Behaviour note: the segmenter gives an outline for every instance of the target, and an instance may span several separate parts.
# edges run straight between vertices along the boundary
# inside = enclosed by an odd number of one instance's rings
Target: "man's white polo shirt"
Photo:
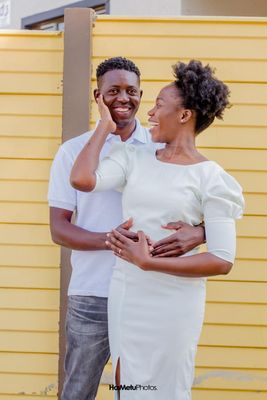
[[[56,155],[51,168],[48,196],[49,206],[75,211],[76,217],[75,224],[87,230],[94,232],[106,232],[118,226],[122,221],[121,193],[113,190],[102,192],[85,193],[75,190],[70,184],[69,179],[72,166],[77,156],[94,131],[90,131],[72,139],[61,145]],[[71,255],[72,273],[68,291],[68,295],[89,295],[101,297],[107,297],[113,267],[115,263],[115,257],[111,251],[81,251],[73,250]],[[132,135],[126,142],[138,145],[142,145],[151,142],[149,130],[141,126],[140,122],[136,119],[136,128]],[[109,134],[101,152],[101,159],[107,155],[112,144],[117,141],[121,141],[120,136]]]

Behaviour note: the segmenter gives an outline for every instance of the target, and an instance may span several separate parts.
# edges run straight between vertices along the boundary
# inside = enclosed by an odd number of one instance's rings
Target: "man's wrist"
[[[103,233],[103,239],[102,237],[103,243],[103,250],[110,250],[110,248],[107,244],[108,238],[108,236],[110,232],[107,232]]]

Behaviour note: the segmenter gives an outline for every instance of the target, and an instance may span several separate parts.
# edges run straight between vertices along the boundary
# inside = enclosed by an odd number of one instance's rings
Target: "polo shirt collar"
[[[125,142],[128,143],[132,143],[136,142],[136,141],[141,143],[146,144],[147,142],[144,129],[138,119],[135,119],[136,124],[135,129],[132,134],[130,138]],[[121,140],[120,136],[118,135],[114,135],[110,133],[107,137],[106,141],[111,142],[116,141],[120,142]]]

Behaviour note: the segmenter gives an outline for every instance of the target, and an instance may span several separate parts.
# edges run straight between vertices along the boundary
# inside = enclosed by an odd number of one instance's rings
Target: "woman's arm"
[[[162,258],[160,259],[151,257],[148,259],[141,262],[140,268],[147,271],[156,271],[184,277],[205,277],[217,275],[225,274],[229,273],[231,269],[233,264],[214,255],[210,253],[206,252],[190,256],[171,258]]]
[[[95,172],[98,166],[99,162],[99,156],[103,146],[109,133],[116,131],[116,124],[112,119],[109,111],[107,106],[104,104],[102,95],[99,95],[98,100],[98,106],[101,118],[101,119],[93,135],[87,143],[79,154],[73,166],[70,177],[70,181],[72,186],[76,189],[82,191],[88,192],[92,191],[95,187],[96,183],[96,179]]]
[[[151,257],[144,233],[140,231],[138,232],[139,242],[133,242],[123,236],[115,230],[113,230],[112,234],[108,235],[108,239],[106,243],[115,253],[119,257],[136,265],[146,271],[155,271],[185,277],[206,277],[215,275],[226,274],[231,270],[232,263],[207,252],[190,256],[171,258],[159,258]]]

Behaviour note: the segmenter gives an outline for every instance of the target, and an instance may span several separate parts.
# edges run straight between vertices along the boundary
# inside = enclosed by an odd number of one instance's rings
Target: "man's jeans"
[[[67,344],[65,362],[65,379],[62,393],[61,400],[94,400],[96,396],[102,372],[110,356],[108,337],[107,306],[107,298],[88,296],[69,296],[68,303],[68,309],[66,321],[66,338]]]

